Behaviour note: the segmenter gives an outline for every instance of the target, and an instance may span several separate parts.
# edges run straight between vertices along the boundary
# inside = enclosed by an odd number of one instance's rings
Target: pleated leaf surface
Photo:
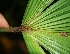
[[[26,25],[30,27],[31,29],[26,32],[25,34],[28,34],[26,35],[23,34],[23,35],[25,39],[25,42],[26,42],[29,50],[30,50],[29,47],[31,46],[29,43],[30,46],[28,46],[28,43],[27,44],[26,40],[29,40],[25,38],[28,37],[26,38],[32,38],[30,39],[30,43],[32,40],[36,41],[41,45],[52,54],[70,54],[70,0],[59,0],[53,4],[51,6],[50,4],[54,1],[52,0],[33,0],[35,1],[31,0],[30,0],[28,4],[28,6],[24,15],[24,17],[22,23],[23,26]],[[61,33],[63,33],[64,32],[67,34],[65,35],[62,36]],[[24,33],[23,31],[22,33]],[[50,7],[47,7],[48,6]]]

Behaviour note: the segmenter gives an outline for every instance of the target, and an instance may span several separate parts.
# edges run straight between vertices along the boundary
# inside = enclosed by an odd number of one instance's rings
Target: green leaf
[[[28,34],[24,32],[23,33],[24,36],[23,36],[27,46],[28,50],[30,54],[40,54],[38,53],[42,54],[46,54],[45,53],[41,47],[39,45],[34,39],[32,39],[31,35]]]
[[[36,41],[41,45],[52,54],[70,54],[70,0],[59,0],[55,3],[49,7],[45,10],[43,10],[54,1],[52,0],[37,0],[39,1],[36,0],[32,1],[34,0],[30,0],[30,1],[26,10],[25,15],[24,13],[24,18],[22,22],[24,27],[24,25],[26,25],[30,27],[31,29],[26,32],[27,35],[22,34],[24,35],[24,39],[25,37],[26,36],[30,36],[28,37],[32,38],[30,42],[31,44],[32,39]],[[66,35],[68,36],[62,36],[61,34],[62,32],[66,32]],[[42,9],[40,11],[40,8],[44,8]],[[45,3],[47,3],[47,6],[46,5]],[[27,40],[26,38],[25,41]],[[29,45],[31,46],[30,43]]]
[[[40,15],[41,15],[42,11],[54,1],[55,0],[30,0],[28,3],[24,16],[23,19],[22,23],[23,21],[23,24],[27,24]]]
[[[32,37],[36,38],[34,39],[40,43],[38,44],[40,44],[47,50],[48,49],[49,50],[51,54],[70,54],[70,35],[67,36],[69,37],[64,37],[59,34],[61,33],[51,33],[44,31],[29,31],[29,33]]]

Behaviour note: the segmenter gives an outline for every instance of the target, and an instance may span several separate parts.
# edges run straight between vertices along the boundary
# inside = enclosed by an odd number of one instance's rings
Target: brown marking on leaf
[[[68,33],[64,32],[59,33],[62,35],[60,36],[65,36],[66,38],[67,34]]]

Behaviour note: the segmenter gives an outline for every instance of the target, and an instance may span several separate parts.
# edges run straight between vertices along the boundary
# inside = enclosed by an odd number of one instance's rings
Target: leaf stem
[[[10,27],[8,28],[0,28],[0,32],[18,32],[25,31],[21,28],[23,27]]]
[[[0,32],[20,32],[25,31],[26,32],[31,28],[28,26],[22,26],[18,27],[14,27],[4,28],[0,28]]]

